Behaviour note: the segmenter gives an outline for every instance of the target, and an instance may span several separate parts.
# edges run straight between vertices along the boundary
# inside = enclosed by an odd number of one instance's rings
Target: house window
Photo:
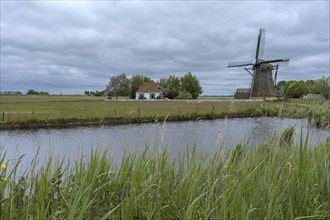
[[[155,94],[154,93],[150,93],[150,99],[155,99]]]
[[[139,99],[145,99],[143,92],[142,94],[139,94]]]

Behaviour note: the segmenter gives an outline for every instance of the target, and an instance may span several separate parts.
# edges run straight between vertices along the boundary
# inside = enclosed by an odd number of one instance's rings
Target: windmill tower
[[[265,41],[265,37],[266,29],[259,29],[258,39],[257,44],[255,59],[250,61],[229,62],[227,68],[236,67],[244,67],[245,70],[249,72],[252,77],[250,93],[250,99],[263,99],[272,100],[277,99],[278,95],[275,88],[278,69],[279,65],[278,63],[284,62],[287,63],[289,62],[289,58],[279,59],[274,59],[270,60],[262,59],[264,50]],[[272,70],[275,70],[274,79],[273,78]],[[273,63],[274,65],[270,64]],[[252,70],[252,72],[249,71]]]

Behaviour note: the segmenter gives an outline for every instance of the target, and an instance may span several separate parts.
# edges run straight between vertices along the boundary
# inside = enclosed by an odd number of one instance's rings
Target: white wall
[[[146,99],[144,100],[150,100],[150,93],[140,93],[136,93],[136,97],[135,100],[139,100],[139,98],[140,94],[143,94]],[[154,99],[156,99],[159,95],[160,97],[160,93],[153,93],[151,94],[155,94]]]

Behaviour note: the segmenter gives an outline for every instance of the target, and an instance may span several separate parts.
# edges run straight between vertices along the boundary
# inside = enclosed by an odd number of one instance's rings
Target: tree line
[[[29,89],[26,94],[29,95],[49,95],[49,93],[44,91],[38,91],[31,89]]]
[[[100,96],[104,95],[107,91],[106,90],[102,90],[102,91],[97,90],[95,91],[84,91],[84,94],[90,96]]]
[[[283,96],[293,98],[300,98],[304,95],[309,94],[319,94],[323,96],[324,98],[329,99],[330,95],[330,76],[327,77],[323,76],[322,78],[314,80],[307,80],[305,81],[301,80],[299,81],[295,80],[283,81],[279,81],[276,87],[281,92]]]
[[[170,99],[178,98],[191,99],[197,99],[202,92],[202,88],[200,84],[199,79],[190,72],[188,72],[182,77],[171,75],[167,78],[163,78],[156,82],[162,89],[163,96]],[[133,99],[135,99],[136,92],[140,86],[147,82],[154,82],[150,77],[140,74],[135,75],[130,78],[128,78],[124,72],[120,74],[115,76],[110,77],[109,83],[105,86],[108,91],[108,96],[113,97],[124,96],[128,96]]]

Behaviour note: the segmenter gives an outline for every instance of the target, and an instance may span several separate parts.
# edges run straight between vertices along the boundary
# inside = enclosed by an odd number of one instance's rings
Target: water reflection
[[[251,145],[254,145],[269,139],[272,135],[285,129],[290,125],[295,125],[297,129],[296,140],[300,133],[300,128],[305,136],[307,133],[308,129],[306,120],[272,118],[268,117],[263,117],[259,118],[229,119],[220,119],[211,121],[185,122],[179,122],[132,125],[94,127],[86,127],[63,129],[44,129],[21,131],[0,131],[0,135],[1,139],[0,144],[7,152],[7,160],[16,161],[21,155],[25,154],[24,163],[28,164],[34,156],[40,146],[39,159],[41,162],[50,155],[75,159],[82,155],[88,155],[92,147],[101,150],[109,147],[109,155],[119,164],[126,148],[139,151],[144,149],[146,143],[150,143],[151,147],[155,145],[160,151],[166,147],[173,156],[188,152],[195,146],[198,152],[206,152],[211,154],[217,151],[220,146],[224,148],[230,148],[235,146],[240,142],[244,140]],[[310,130],[310,142],[314,143],[321,139],[325,139],[329,130],[320,130],[315,128]]]

